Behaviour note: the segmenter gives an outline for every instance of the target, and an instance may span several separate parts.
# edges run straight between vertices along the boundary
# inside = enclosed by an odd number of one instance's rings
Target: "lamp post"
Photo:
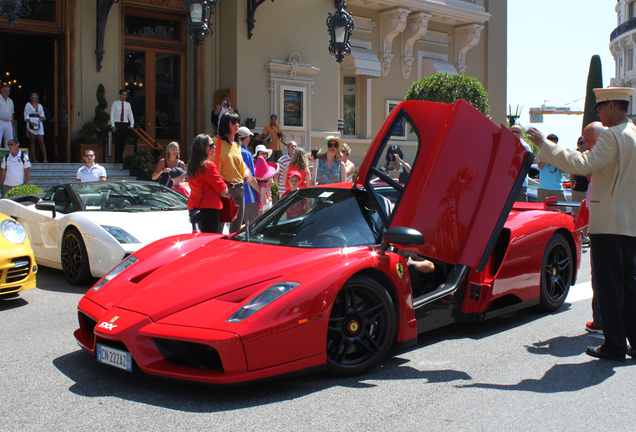
[[[184,30],[193,40],[196,45],[202,45],[205,38],[212,36],[212,31],[210,27],[210,16],[216,5],[216,0],[180,0],[187,13],[187,23]]]
[[[26,4],[30,0],[0,0],[0,15],[5,18],[10,26],[16,25],[15,24],[16,19],[20,16],[28,16],[31,11],[30,7]]]
[[[330,36],[330,41],[329,50],[330,54],[335,56],[337,62],[342,63],[344,55],[349,55],[351,52],[351,48],[349,40],[354,28],[353,20],[350,14],[344,10],[346,7],[346,0],[334,0],[334,5],[337,10],[334,14],[330,13],[329,14],[326,22]]]

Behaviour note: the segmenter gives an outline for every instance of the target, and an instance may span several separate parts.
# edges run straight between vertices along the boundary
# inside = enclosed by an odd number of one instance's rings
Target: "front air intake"
[[[156,345],[164,359],[170,363],[185,366],[223,371],[223,367],[221,359],[217,351],[211,346],[197,343],[174,340],[169,339],[153,338]]]

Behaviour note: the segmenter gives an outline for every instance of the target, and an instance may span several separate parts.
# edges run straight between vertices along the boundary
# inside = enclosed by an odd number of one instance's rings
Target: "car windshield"
[[[186,210],[187,198],[173,190],[158,184],[148,183],[90,182],[88,183],[77,183],[70,185],[76,193],[85,211],[144,211],[167,210]]]
[[[248,242],[296,247],[315,248],[347,247],[380,244],[384,228],[374,204],[364,190],[327,188],[309,188],[299,190],[288,195],[251,224],[248,228],[238,233],[233,239]]]

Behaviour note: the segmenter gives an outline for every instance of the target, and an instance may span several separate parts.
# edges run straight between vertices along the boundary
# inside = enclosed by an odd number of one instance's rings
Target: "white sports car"
[[[149,243],[168,236],[192,232],[186,205],[187,198],[173,190],[153,182],[91,182],[61,184],[53,187],[44,194],[21,196],[0,200],[0,212],[17,220],[25,227],[33,249],[36,261],[40,265],[63,270],[68,282],[74,285],[87,284],[92,277],[102,277],[126,257]]]

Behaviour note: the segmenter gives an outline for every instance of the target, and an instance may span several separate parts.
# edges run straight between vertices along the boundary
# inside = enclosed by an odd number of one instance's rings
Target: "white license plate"
[[[132,372],[132,361],[131,354],[125,351],[106,346],[97,343],[97,361],[103,363],[125,370]]]

